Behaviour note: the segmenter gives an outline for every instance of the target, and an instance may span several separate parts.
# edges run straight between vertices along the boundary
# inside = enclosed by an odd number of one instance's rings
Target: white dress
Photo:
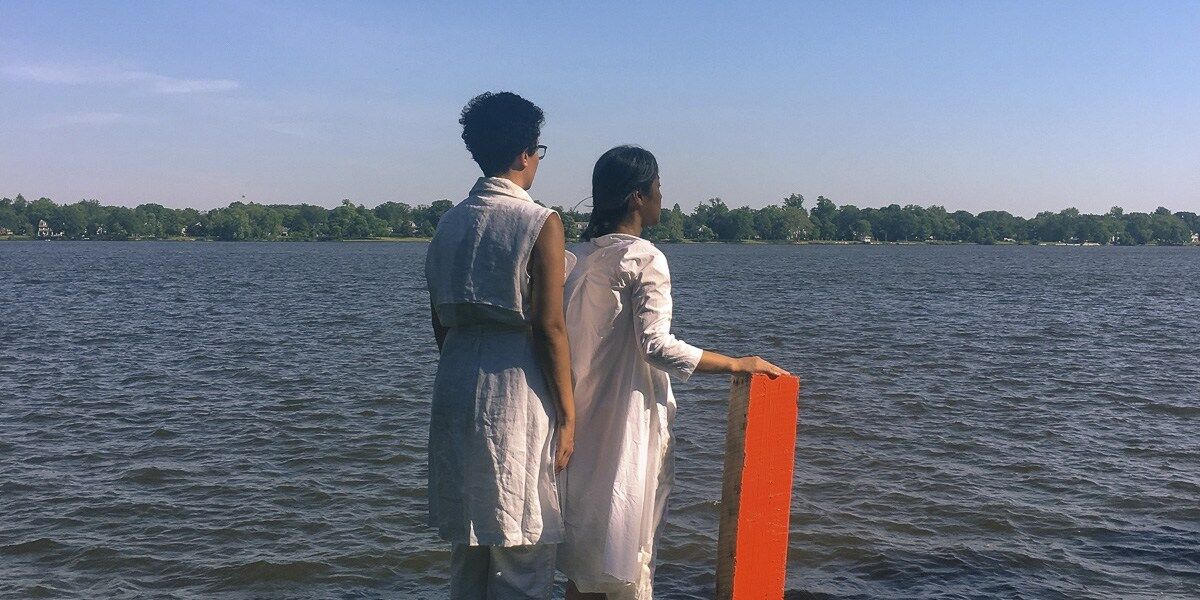
[[[673,480],[671,423],[676,409],[668,374],[686,380],[698,365],[702,351],[675,338],[670,332],[672,307],[667,259],[651,242],[630,235],[610,234],[596,238],[578,250],[578,262],[566,281],[565,304],[575,385],[576,449],[560,480],[567,540],[559,547],[559,568],[584,592],[606,592],[613,598],[650,599],[652,592],[654,550]]]
[[[426,256],[426,277],[433,307],[448,332],[442,348],[433,393],[429,442],[429,519],[444,540],[457,544],[511,546],[560,542],[564,536],[553,462],[556,406],[532,347],[529,310],[530,282],[528,267],[533,246],[551,210],[536,204],[521,187],[503,178],[480,178],[467,198],[443,215]]]

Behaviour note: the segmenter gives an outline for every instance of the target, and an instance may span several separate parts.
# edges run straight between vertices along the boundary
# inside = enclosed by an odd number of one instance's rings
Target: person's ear
[[[521,151],[513,161],[510,168],[512,170],[520,172],[525,170],[528,166],[531,158],[531,155],[524,151]]]
[[[640,190],[635,190],[632,194],[630,199],[631,207],[637,210],[641,209],[645,202],[645,198]]]

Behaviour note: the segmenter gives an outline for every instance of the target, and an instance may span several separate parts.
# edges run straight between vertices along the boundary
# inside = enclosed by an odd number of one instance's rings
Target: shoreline
[[[1193,243],[1173,245],[1151,243],[1127,246],[1116,244],[1049,242],[1043,243],[999,241],[989,245],[963,241],[879,241],[865,242],[838,240],[815,240],[793,241],[769,240],[708,240],[652,241],[656,244],[682,245],[699,244],[725,245],[828,246],[1042,246],[1065,247],[1200,247],[1200,243]],[[229,243],[229,241],[212,238],[181,237],[161,238],[97,239],[34,238],[29,236],[2,236],[0,242],[50,242],[61,243],[84,242],[174,242]],[[375,238],[319,239],[261,239],[233,240],[244,243],[428,243],[432,238],[418,237],[381,237]],[[567,240],[568,244],[579,243],[579,240]]]
[[[115,242],[119,243],[134,242],[165,242],[234,243],[309,243],[348,242],[386,242],[401,243],[428,242],[432,238],[408,237],[365,238],[331,239],[322,240],[318,239],[254,239],[225,241],[213,238],[181,237],[159,238],[100,239],[80,238],[35,238],[28,236],[5,236],[0,238],[0,242],[43,242],[64,243],[87,242]]]

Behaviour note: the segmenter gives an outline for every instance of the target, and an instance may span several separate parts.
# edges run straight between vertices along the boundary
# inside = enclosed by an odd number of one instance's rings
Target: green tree
[[[1080,212],[1075,208],[1068,208],[1056,214],[1047,210],[1039,213],[1028,223],[1029,239],[1041,242],[1072,242],[1079,241],[1078,232]]]
[[[174,210],[158,204],[151,203],[137,206],[134,210],[134,217],[136,222],[137,234],[141,236],[158,238],[178,235],[180,226]]]
[[[1177,212],[1173,215],[1182,220],[1188,227],[1191,232],[1195,234],[1200,234],[1200,215],[1190,212]]]
[[[1151,226],[1153,238],[1157,243],[1167,245],[1181,245],[1191,242],[1191,232],[1183,220],[1175,216],[1168,211],[1164,212],[1156,211],[1152,217]]]
[[[950,239],[961,241],[975,240],[976,236],[975,230],[981,225],[981,219],[973,215],[967,211],[960,210],[948,215],[953,223],[952,232],[948,234]],[[1022,232],[1021,237],[1025,237]]]
[[[80,204],[67,205],[60,208],[59,215],[57,219],[58,223],[56,229],[64,233],[64,237],[75,239],[85,237],[87,233],[88,217],[85,207]]]
[[[901,220],[902,210],[898,204],[893,203],[870,214],[875,218],[871,221],[874,234],[885,241],[900,241],[905,239]]]
[[[861,220],[862,215],[862,211],[854,205],[847,204],[838,208],[833,218],[834,230],[836,239],[842,240],[861,239],[856,234],[855,230],[857,222]]]
[[[666,239],[673,242],[679,242],[685,240],[685,231],[686,217],[677,202],[670,211],[664,211],[663,218],[663,224],[665,229]]]
[[[1005,211],[985,211],[978,214],[972,227],[980,227],[985,228],[995,241],[1006,238],[1017,239],[1024,237],[1021,232],[1022,227],[1019,219]],[[958,237],[948,237],[943,239],[972,240],[973,236],[969,235]]]
[[[136,237],[140,235],[140,229],[137,224],[138,220],[133,210],[125,207],[110,207],[104,226],[107,238],[117,240],[127,239],[131,237]]]
[[[871,225],[869,221],[865,219],[860,219],[853,224],[851,231],[852,236],[856,239],[861,240],[867,239],[871,237],[872,233]]]
[[[18,231],[18,226],[19,218],[16,211],[12,205],[12,200],[6,198],[0,199],[0,228],[4,228],[11,231]]]
[[[810,213],[810,217],[817,230],[816,235],[817,239],[828,240],[836,239],[837,235],[837,226],[834,220],[836,213],[836,205],[829,199],[823,196],[818,196],[816,204]]]
[[[807,212],[799,205],[785,205],[782,211],[782,231],[778,233],[783,235],[783,239],[791,241],[811,239],[814,236],[815,228],[813,223],[809,217]]]
[[[730,211],[722,229],[717,231],[718,237],[723,240],[732,241],[749,240],[755,238],[755,223],[754,212],[750,209],[746,207],[740,207]]]
[[[376,216],[387,223],[391,230],[392,235],[401,236],[412,236],[415,232],[415,227],[412,208],[408,204],[396,202],[386,202],[373,209]]]
[[[210,234],[223,241],[242,241],[251,239],[254,231],[249,216],[240,203],[235,203],[226,209],[216,209],[210,213]],[[116,228],[110,231],[116,232]]]
[[[781,240],[786,239],[782,229],[782,208],[774,205],[770,205],[754,212],[754,226],[755,234],[759,239],[768,240]]]
[[[900,217],[900,239],[911,241],[923,241],[929,239],[932,234],[932,228],[923,208],[915,205],[907,205],[901,210]]]
[[[1121,240],[1122,245],[1142,245],[1148,243],[1154,238],[1153,223],[1151,215],[1141,213],[1130,213],[1125,215],[1124,219],[1126,235]]]
[[[783,207],[770,206],[763,210],[770,209],[765,220],[770,222],[770,235],[768,239],[793,241],[811,239],[817,235],[817,228],[804,207],[805,200],[804,196],[798,193],[794,193],[783,199]]]
[[[284,212],[277,207],[270,207],[252,203],[246,207],[247,214],[250,219],[252,228],[252,238],[257,239],[276,239],[282,236]]]
[[[945,241],[950,241],[957,240],[958,227],[956,222],[944,207],[935,205],[925,209],[924,215],[928,225],[928,232],[929,236],[936,240]]]
[[[1077,222],[1076,235],[1081,242],[1086,242],[1104,244],[1110,243],[1111,239],[1115,233],[1110,218],[1106,216],[1094,215],[1089,214],[1080,216]]]
[[[644,235],[647,239],[658,242],[667,241],[676,242],[684,240],[684,227],[685,217],[677,203],[673,209],[661,209],[659,223],[646,229]]]
[[[711,198],[705,202],[698,205],[685,226],[690,238],[699,240],[708,235],[719,238],[720,232],[725,230],[727,221],[729,217],[729,210],[725,203],[719,198]],[[708,233],[702,233],[702,228],[706,228]]]
[[[437,225],[441,218],[449,209],[453,207],[453,203],[448,200],[442,199],[434,202],[428,206],[421,205],[414,209],[414,219],[416,223],[418,236],[426,237],[432,237]]]
[[[322,239],[329,237],[328,220],[330,211],[322,207],[306,204],[302,204],[284,222],[284,226],[289,229],[289,237],[299,239]]]
[[[350,200],[344,199],[341,205],[332,210],[327,223],[329,231],[329,235],[335,239],[361,239],[370,237],[370,227],[365,217],[355,207]]]

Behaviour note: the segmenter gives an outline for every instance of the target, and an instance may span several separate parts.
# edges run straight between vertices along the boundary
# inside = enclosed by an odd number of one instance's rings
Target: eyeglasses
[[[547,150],[547,146],[543,145],[537,145],[535,148],[537,155],[539,159],[543,159],[546,155]]]

